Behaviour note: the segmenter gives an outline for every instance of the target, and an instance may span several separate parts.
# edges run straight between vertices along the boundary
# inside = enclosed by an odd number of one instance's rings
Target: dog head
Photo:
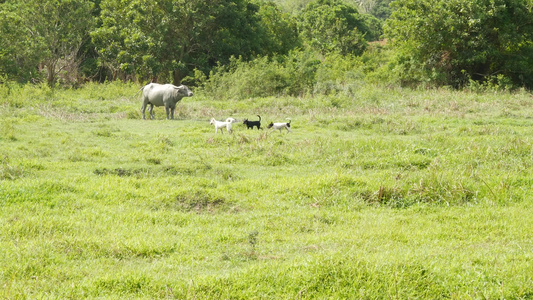
[[[246,124],[248,123],[248,119],[244,119],[243,124],[247,125]]]
[[[274,124],[273,123],[272,121],[267,127],[268,128],[272,128]]]
[[[216,121],[213,117],[210,121],[210,125],[213,125]]]

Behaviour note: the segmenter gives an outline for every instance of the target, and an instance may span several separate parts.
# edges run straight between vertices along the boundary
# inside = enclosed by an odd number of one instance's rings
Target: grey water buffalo
[[[143,100],[142,111],[143,119],[145,119],[145,112],[147,105],[150,105],[149,111],[151,119],[154,119],[153,108],[155,106],[164,106],[166,111],[166,118],[169,119],[169,112],[171,119],[174,119],[174,115],[176,104],[184,97],[190,97],[194,95],[186,85],[175,86],[171,84],[163,84],[151,83],[141,88]]]

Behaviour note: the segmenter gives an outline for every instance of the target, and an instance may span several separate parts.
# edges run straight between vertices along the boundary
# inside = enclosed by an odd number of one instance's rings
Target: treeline
[[[388,84],[418,86],[484,87],[507,89],[533,87],[533,0],[373,0],[157,0],[2,0],[0,7],[0,82],[14,81],[22,83],[46,82],[51,86],[61,85],[76,86],[88,81],[130,80],[142,83],[151,81],[181,83],[200,86],[215,93],[224,90],[227,95],[234,97],[288,94],[346,92],[361,82],[372,81]]]

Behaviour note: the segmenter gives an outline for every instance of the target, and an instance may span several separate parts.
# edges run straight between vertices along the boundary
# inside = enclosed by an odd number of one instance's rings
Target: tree
[[[58,77],[58,73],[67,69],[71,72],[77,72],[79,61],[77,55],[80,47],[95,23],[91,13],[94,4],[87,0],[31,0],[21,1],[9,0],[2,4],[2,13],[5,17],[1,31],[2,38],[8,50],[2,52],[4,71],[16,76],[23,81],[27,81],[38,78],[37,69],[44,71],[49,85],[54,85]],[[11,59],[11,64],[4,62]],[[20,67],[20,71],[14,71]]]
[[[300,14],[300,30],[304,43],[311,47],[323,53],[334,52],[338,52],[342,54],[361,54],[366,46],[365,35],[369,30],[362,17],[358,12],[356,8],[348,5],[339,0],[316,0],[309,3]]]
[[[290,14],[282,12],[280,8],[272,2],[266,2],[262,1],[258,3],[259,5],[258,16],[260,20],[260,26],[265,31],[262,48],[265,54],[275,54],[286,55],[291,50],[300,46],[301,42],[298,35],[297,21]]]
[[[391,13],[390,4],[393,0],[376,0],[375,5],[370,9],[369,13],[381,20],[385,20],[389,17]]]
[[[414,83],[428,81],[438,85],[450,85],[461,88],[471,80],[482,82],[494,82],[511,81],[514,85],[533,87],[533,16],[530,4],[524,0],[398,0],[392,3],[394,11],[390,19],[386,22],[385,31],[397,52],[397,63],[404,81]]]
[[[0,46],[0,74],[4,79],[13,80],[21,82],[27,82],[34,78],[38,77],[37,70],[37,66],[40,62],[39,53],[33,50],[34,45],[24,25],[24,18],[19,14],[17,14],[17,3],[9,1],[0,4]]]
[[[98,82],[104,82],[107,80],[111,79],[111,72],[107,69],[99,65],[99,55],[95,45],[90,37],[90,31],[89,34],[89,38],[85,40],[80,49],[78,53],[78,57],[81,61],[79,68],[80,75],[83,79],[90,80],[94,80]],[[92,15],[96,23],[93,30],[100,27],[101,23],[98,22],[101,13],[100,4],[101,0],[89,0],[94,3],[94,7],[92,11]]]
[[[258,14],[259,7],[246,0],[165,0],[158,1],[144,0],[102,0],[101,5],[102,11],[101,16],[102,26],[92,34],[93,40],[96,44],[101,57],[101,63],[111,68],[117,73],[138,75],[140,80],[171,81],[177,84],[196,68],[206,72],[218,63],[226,63],[232,55],[248,58],[265,53],[261,46],[264,40],[264,30],[261,30]]]

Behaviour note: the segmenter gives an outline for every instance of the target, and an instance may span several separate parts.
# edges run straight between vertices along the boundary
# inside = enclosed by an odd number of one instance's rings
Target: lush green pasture
[[[174,121],[163,120],[165,110],[158,108],[156,120],[140,120],[140,101],[135,85],[90,85],[80,90],[50,90],[45,87],[0,86],[0,298],[157,298],[200,299],[387,298],[404,299],[533,298],[533,96],[528,93],[481,94],[443,90],[417,91],[364,86],[349,94],[332,96],[277,97],[242,100],[205,98],[200,91],[180,103]],[[215,135],[209,118],[255,118],[260,113],[264,123],[292,118],[292,133],[250,130],[236,123],[233,134]]]

